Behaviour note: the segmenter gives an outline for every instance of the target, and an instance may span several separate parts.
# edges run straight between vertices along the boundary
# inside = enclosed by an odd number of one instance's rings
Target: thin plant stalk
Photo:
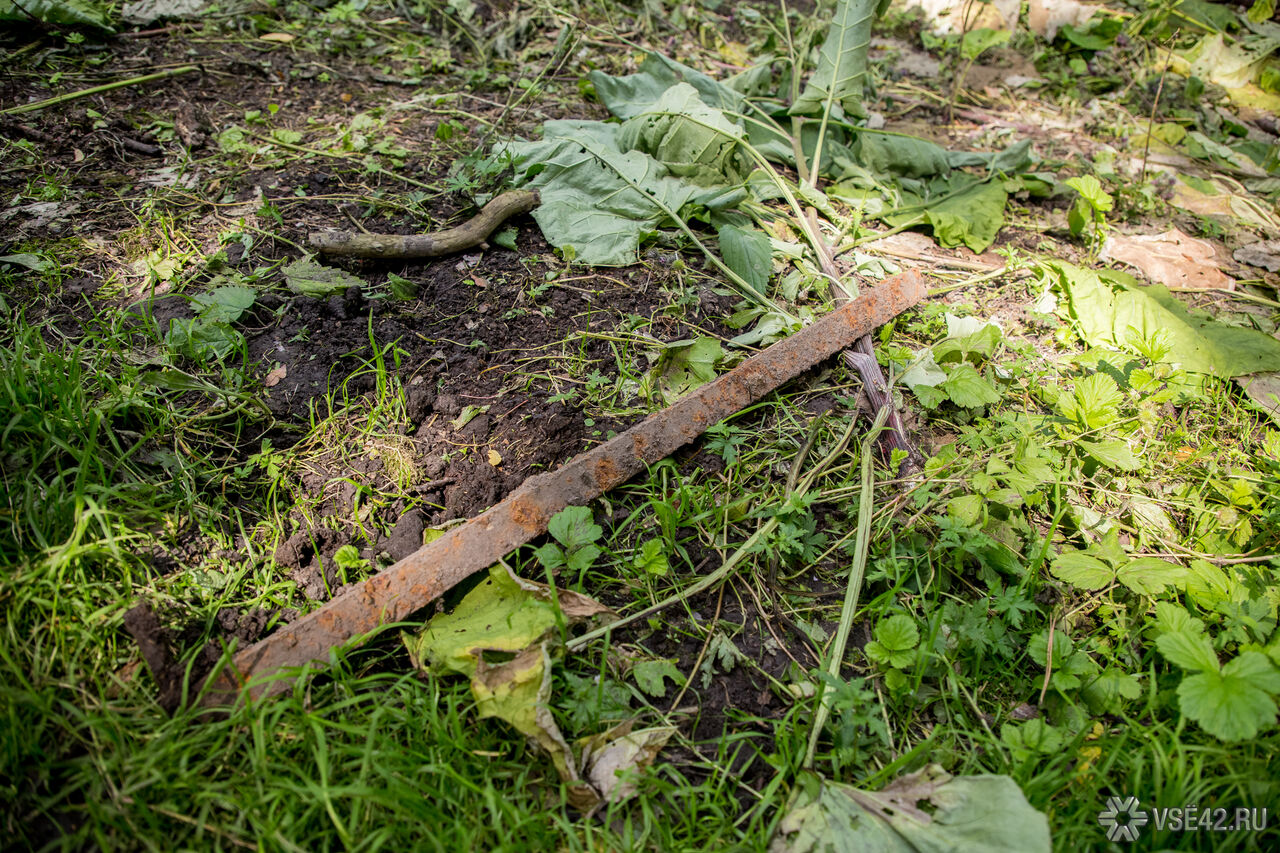
[[[853,564],[851,569],[840,621],[825,669],[833,677],[838,677],[852,626],[865,574],[866,562],[869,549],[871,521],[873,513],[874,482],[871,450],[877,434],[883,428],[888,417],[888,409],[881,408],[869,432],[862,442],[861,485]],[[810,769],[813,765],[818,741],[831,712],[831,700],[824,681],[816,687],[818,705],[810,735],[803,766]]]

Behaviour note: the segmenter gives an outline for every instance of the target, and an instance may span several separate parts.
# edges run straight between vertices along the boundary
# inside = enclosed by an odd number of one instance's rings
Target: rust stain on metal
[[[608,457],[602,457],[595,462],[594,471],[596,484],[603,490],[611,488],[619,482],[619,471],[617,465],[613,459]]]
[[[224,704],[244,695],[255,698],[289,689],[289,670],[326,661],[330,649],[387,624],[405,619],[475,572],[486,568],[508,553],[546,530],[550,517],[566,506],[584,504],[667,456],[720,421],[756,401],[785,382],[846,347],[921,300],[926,292],[921,276],[913,271],[894,277],[750,359],[615,438],[575,458],[557,470],[530,478],[501,502],[289,626],[236,654],[229,668],[216,676],[203,697],[206,704]]]

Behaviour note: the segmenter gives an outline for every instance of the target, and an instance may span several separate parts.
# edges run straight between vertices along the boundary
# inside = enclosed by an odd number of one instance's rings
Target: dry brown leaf
[[[296,35],[280,32],[273,32],[264,34],[259,37],[260,40],[279,43],[289,43],[296,39]]]
[[[282,364],[266,374],[263,383],[265,387],[274,387],[287,376],[287,366]]]
[[[1210,241],[1191,237],[1175,228],[1160,235],[1112,235],[1107,241],[1101,254],[1102,260],[1114,260],[1137,268],[1152,282],[1163,284],[1172,290],[1186,290],[1235,289],[1235,282],[1219,268],[1217,247]]]

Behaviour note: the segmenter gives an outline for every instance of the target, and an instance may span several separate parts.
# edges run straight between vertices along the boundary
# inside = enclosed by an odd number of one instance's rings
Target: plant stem
[[[869,546],[871,520],[873,512],[874,484],[871,449],[877,433],[883,428],[888,416],[888,410],[882,408],[862,444],[861,491],[858,510],[857,536],[855,541],[854,556],[839,625],[825,670],[834,678],[838,678],[856,610],[864,577]],[[812,768],[818,741],[830,715],[831,705],[825,682],[819,682],[817,689],[818,708],[815,716],[803,765],[807,769]]]
[[[12,115],[34,111],[57,105],[78,99],[132,85],[139,85],[200,70],[199,66],[188,65],[155,73],[127,79],[56,96],[43,101],[18,106],[0,110],[0,115]]]

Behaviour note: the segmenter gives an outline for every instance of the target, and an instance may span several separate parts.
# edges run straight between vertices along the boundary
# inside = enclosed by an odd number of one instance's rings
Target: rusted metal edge
[[[288,678],[264,678],[292,668],[327,662],[330,649],[419,611],[458,583],[544,532],[551,517],[566,506],[586,504],[687,444],[715,424],[756,401],[825,358],[830,357],[921,300],[927,293],[921,274],[912,270],[894,277],[755,356],[620,435],[574,458],[557,470],[530,478],[501,502],[295,622],[235,655],[229,665],[217,673],[201,699],[205,705],[228,704],[244,694],[254,698],[288,689]]]

